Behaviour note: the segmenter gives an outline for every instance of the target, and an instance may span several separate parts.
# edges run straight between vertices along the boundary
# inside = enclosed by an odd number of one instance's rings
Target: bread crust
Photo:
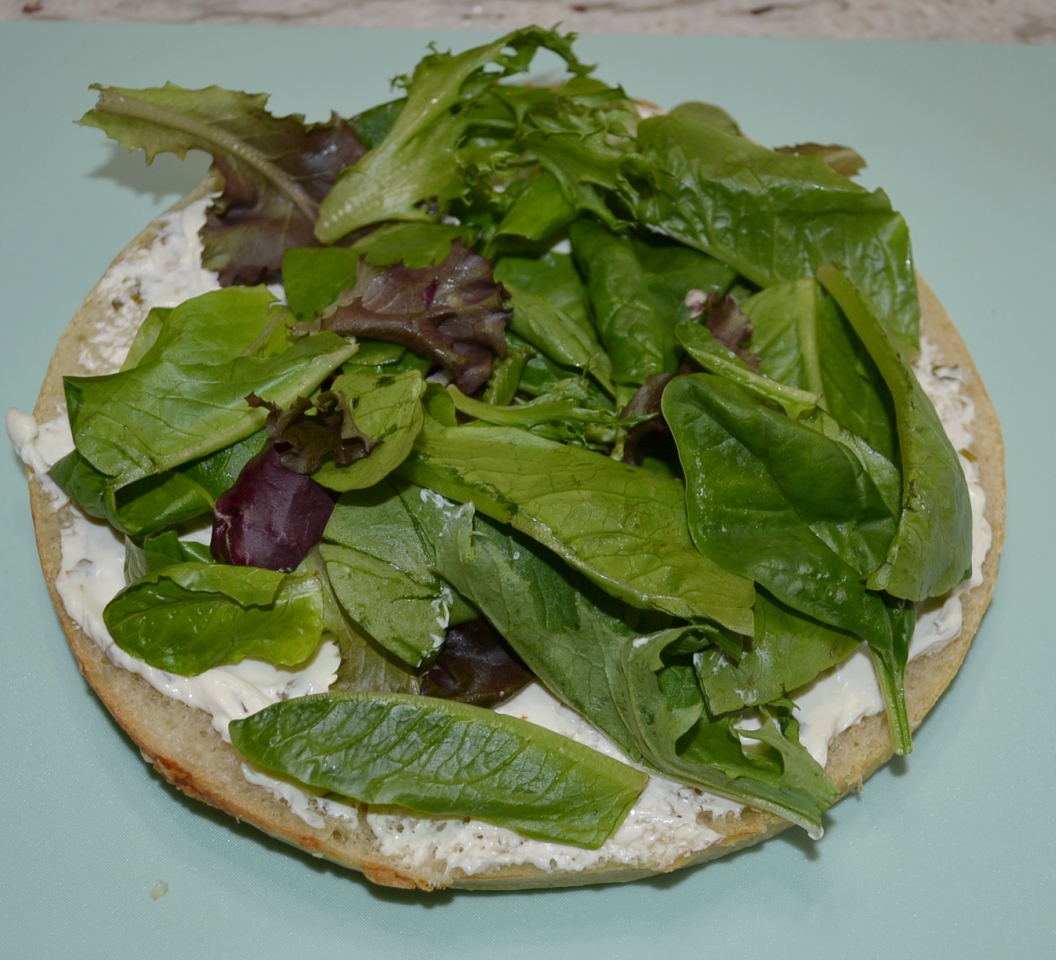
[[[428,890],[444,887],[502,889],[568,886],[633,880],[707,861],[762,841],[791,825],[770,813],[751,810],[717,819],[710,826],[724,838],[709,848],[670,864],[649,864],[639,867],[604,861],[582,870],[544,871],[532,865],[499,866],[470,876],[446,870],[443,861],[424,862],[412,873],[385,857],[366,819],[362,814],[356,823],[326,815],[323,828],[312,828],[267,790],[245,780],[237,752],[216,733],[207,714],[164,696],[140,677],[112,664],[97,644],[69,616],[55,586],[61,561],[61,530],[72,521],[69,506],[57,510],[30,469],[29,488],[37,542],[46,583],[81,672],[113,716],[163,777],[182,791],[309,853],[362,872],[371,882],[391,887]],[[933,292],[918,277],[924,335],[936,346],[941,363],[961,367],[965,390],[975,405],[972,448],[987,498],[985,513],[993,532],[992,546],[983,565],[984,583],[962,596],[963,624],[960,636],[942,649],[911,662],[906,673],[906,697],[911,724],[915,730],[949,684],[962,663],[993,594],[1005,530],[1006,495],[1003,442],[997,416],[964,343]],[[62,376],[88,372],[80,360],[98,321],[114,308],[98,285],[86,298],[62,336],[51,361],[33,414],[39,424],[55,417],[64,407]],[[827,770],[844,794],[855,790],[893,755],[885,715],[870,716],[839,735],[830,746]],[[160,227],[154,221],[114,260],[115,264],[152,245]],[[179,209],[203,196],[211,187],[208,180],[173,208]]]

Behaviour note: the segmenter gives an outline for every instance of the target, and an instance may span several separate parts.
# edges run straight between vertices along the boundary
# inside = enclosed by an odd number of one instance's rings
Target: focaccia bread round
[[[469,876],[433,858],[410,869],[385,854],[364,815],[356,822],[326,815],[323,828],[314,829],[266,789],[245,780],[238,755],[213,729],[209,715],[161,694],[140,677],[112,664],[96,642],[69,616],[55,586],[61,560],[61,531],[71,520],[69,505],[57,510],[33,472],[29,470],[31,502],[44,575],[68,639],[83,674],[114,717],[161,774],[180,790],[303,850],[357,870],[376,883],[396,887],[430,889],[445,887],[505,889],[566,886],[632,880],[706,861],[766,839],[791,825],[774,815],[751,810],[715,818],[707,825],[724,839],[706,849],[680,859],[629,865],[603,859],[588,868],[544,870],[530,864],[498,866]],[[984,582],[962,596],[963,626],[959,637],[940,650],[911,661],[905,677],[910,722],[915,729],[952,680],[963,661],[994,590],[1005,527],[1004,451],[998,418],[964,344],[936,297],[921,281],[920,294],[924,336],[937,348],[939,362],[960,368],[964,389],[974,405],[972,454],[977,462],[993,539],[983,567]],[[89,294],[63,334],[51,362],[34,411],[38,424],[52,419],[64,411],[62,376],[91,373],[82,360],[93,336],[115,308],[106,292],[98,287]],[[841,733],[830,745],[826,770],[845,794],[856,789],[893,755],[884,714],[868,717]],[[115,260],[116,265],[153,245],[159,228],[157,221],[148,226]],[[208,182],[178,204],[176,210],[205,195]]]

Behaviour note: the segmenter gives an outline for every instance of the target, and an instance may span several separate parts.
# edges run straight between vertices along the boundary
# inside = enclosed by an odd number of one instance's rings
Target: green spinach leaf
[[[818,267],[832,260],[842,264],[870,298],[884,327],[903,351],[912,356],[918,349],[919,309],[907,227],[881,190],[870,192],[836,173],[819,158],[789,156],[766,149],[686,114],[652,117],[638,125],[641,154],[628,156],[624,169],[634,188],[627,200],[637,220],[649,228],[717,257],[761,287],[814,276]]]
[[[326,694],[283,701],[231,725],[232,742],[245,759],[302,782],[372,804],[395,804],[421,813],[439,816],[469,816],[510,828],[528,837],[597,849],[617,829],[648,780],[646,774],[526,721],[449,700],[393,694]]]
[[[413,451],[397,472],[403,477],[459,502],[471,502],[483,513],[514,526],[553,551],[609,593],[635,606],[662,610],[680,617],[712,619],[738,632],[751,633],[752,582],[719,567],[694,547],[686,521],[684,488],[681,483],[583,449],[542,439],[522,430],[482,425],[446,428],[428,418]]]
[[[613,393],[612,362],[600,343],[590,319],[586,292],[569,255],[550,252],[536,259],[507,257],[496,262],[493,275],[507,290],[512,301],[514,314],[508,328],[558,364],[591,373],[609,393]]]
[[[126,584],[130,584],[158,570],[175,563],[190,562],[212,563],[209,546],[197,542],[180,540],[174,531],[167,531],[161,534],[145,537],[140,545],[126,536],[125,544],[126,550],[124,568]]]
[[[663,411],[675,439],[686,478],[689,524],[698,548],[720,565],[758,582],[782,602],[800,612],[865,639],[898,685],[905,665],[888,608],[882,598],[866,589],[863,581],[887,553],[895,530],[894,517],[860,461],[847,447],[762,405],[734,383],[703,375],[677,377],[663,394]],[[902,696],[887,700],[888,716],[897,750],[910,750],[909,725]]]
[[[835,298],[878,367],[891,393],[897,424],[903,483],[902,509],[896,535],[882,564],[870,571],[868,586],[913,602],[932,596],[939,596],[970,575],[972,538],[971,508],[965,475],[939,418],[908,364],[847,275],[830,264],[819,268],[818,278]]]
[[[118,647],[154,667],[184,676],[194,676],[211,668],[250,657],[261,658],[281,666],[293,666],[307,660],[318,646],[323,631],[323,602],[320,581],[316,576],[199,562],[182,562],[156,568],[124,589],[104,609],[104,621]]]
[[[839,789],[798,741],[798,728],[793,720],[786,723],[784,729],[768,714],[759,729],[749,729],[730,718],[710,719],[690,680],[692,670],[668,667],[662,658],[666,647],[679,638],[668,631],[623,647],[623,669],[642,747],[649,763],[676,779],[724,795],[747,800],[754,806],[780,814],[814,833],[820,830],[822,814],[839,797]],[[761,741],[768,749],[758,752],[744,750],[740,737]]]
[[[124,485],[93,467],[76,449],[52,466],[51,477],[88,515],[105,520],[121,532],[133,537],[146,536],[210,513],[217,498],[234,484],[246,463],[259,452],[267,440],[267,434],[262,430],[219,451],[171,470]]]
[[[298,396],[310,394],[332,371],[355,352],[355,344],[333,333],[321,333],[299,342],[276,358],[238,357],[222,364],[180,364],[159,360],[119,373],[98,377],[68,377],[64,380],[71,427],[78,450],[93,467],[113,478],[118,486],[152,475],[220,450],[262,428],[268,409],[251,407],[242,400],[251,392],[285,407]]]
[[[660,315],[650,289],[649,280],[629,239],[617,236],[598,224],[586,219],[576,221],[569,230],[575,260],[586,278],[596,328],[601,342],[612,359],[613,379],[621,385],[641,386],[650,375],[674,371],[678,364],[678,347],[673,330],[676,317]]]
[[[666,666],[660,659],[641,658],[639,650],[657,652],[683,645],[686,628],[675,628],[642,637],[622,618],[620,605],[525,538],[485,520],[474,523],[471,505],[451,515],[438,542],[437,561],[440,571],[484,613],[549,689],[611,738],[627,756],[654,769],[736,799],[769,809],[813,829],[819,827],[821,814],[835,797],[835,787],[798,743],[785,741],[778,730],[773,743],[787,754],[788,761],[778,764],[745,754],[724,720],[719,723],[728,743],[722,756],[724,771],[712,769],[713,756],[702,752],[702,765],[683,756],[679,738],[699,726],[713,727],[703,711],[703,699],[692,669]]]
[[[432,658],[443,643],[446,627],[475,615],[434,573],[430,533],[439,529],[443,521],[431,515],[450,509],[434,494],[401,482],[385,481],[371,488],[343,495],[337,503],[324,534],[324,543],[320,548],[334,592],[342,608],[384,648],[415,669]]]
[[[772,702],[813,680],[820,672],[835,665],[852,653],[861,642],[858,637],[797,613],[758,590],[754,609],[756,630],[739,659],[735,661],[720,648],[710,647],[694,655],[694,666],[711,714],[717,716]]]
[[[832,300],[814,279],[805,279],[790,283],[778,284],[748,298],[740,306],[754,326],[750,348],[761,358],[760,371],[771,379],[820,395],[820,404],[837,420],[889,460],[895,457],[897,438],[889,391],[868,353]]]

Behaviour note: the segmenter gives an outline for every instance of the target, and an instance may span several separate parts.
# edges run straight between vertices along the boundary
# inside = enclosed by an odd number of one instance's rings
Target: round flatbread
[[[715,818],[707,826],[723,836],[719,843],[670,863],[671,857],[631,865],[604,859],[584,869],[542,869],[531,864],[497,866],[472,876],[431,857],[409,869],[403,861],[386,855],[365,816],[352,819],[324,816],[324,826],[314,829],[267,789],[245,780],[239,755],[214,731],[209,714],[164,696],[140,677],[114,665],[68,613],[55,587],[61,559],[61,530],[71,519],[69,506],[57,508],[31,469],[29,481],[37,540],[44,574],[68,639],[83,674],[114,717],[161,774],[180,790],[305,851],[357,870],[376,883],[397,887],[431,889],[449,887],[504,889],[574,885],[631,880],[709,860],[763,840],[791,825],[774,815],[751,810]],[[984,582],[962,596],[963,626],[959,637],[938,651],[911,661],[906,674],[907,703],[913,728],[917,727],[951,681],[963,661],[994,590],[1005,527],[1004,451],[998,419],[963,341],[933,293],[920,282],[923,334],[937,349],[939,363],[959,368],[965,392],[975,406],[971,452],[977,464],[993,539],[983,567]],[[98,287],[89,294],[60,339],[33,414],[40,424],[64,412],[62,376],[94,373],[84,361],[116,308],[106,291]],[[826,770],[845,793],[855,790],[893,754],[885,717],[881,714],[866,718],[840,734],[830,745]],[[157,221],[148,226],[114,261],[119,265],[152,246],[160,229]],[[177,205],[176,210],[206,195],[208,182]]]

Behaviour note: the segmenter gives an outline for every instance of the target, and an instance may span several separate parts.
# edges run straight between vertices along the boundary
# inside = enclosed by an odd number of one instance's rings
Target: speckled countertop
[[[0,0],[0,20],[110,20],[186,23],[447,28],[473,28],[497,32],[534,22],[549,25],[560,21],[565,28],[577,31],[680,33],[769,36],[809,36],[908,39],[944,39],[1056,45],[1056,0],[774,0],[485,0]]]

